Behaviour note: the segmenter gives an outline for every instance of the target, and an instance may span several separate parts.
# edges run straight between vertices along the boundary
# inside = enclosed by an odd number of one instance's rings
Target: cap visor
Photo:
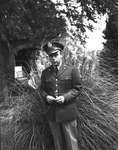
[[[59,51],[60,50],[57,50],[53,51],[47,53],[49,54],[53,54]]]

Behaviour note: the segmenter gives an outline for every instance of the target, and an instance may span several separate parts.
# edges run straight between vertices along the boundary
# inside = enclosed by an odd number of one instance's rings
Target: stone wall
[[[0,103],[4,101],[4,99],[6,96],[7,92],[7,88],[9,85],[12,80],[13,82],[14,68],[14,64],[15,66],[14,60],[15,62],[14,57],[14,53],[12,52],[10,52],[8,45],[6,42],[7,41],[0,41]]]

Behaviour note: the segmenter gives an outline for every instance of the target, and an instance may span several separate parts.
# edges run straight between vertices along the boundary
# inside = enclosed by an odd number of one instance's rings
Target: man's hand
[[[55,98],[52,96],[48,95],[47,98],[47,102],[49,103],[53,103],[51,102],[55,101]]]
[[[57,96],[59,97],[55,97],[57,98],[55,99],[57,103],[61,103],[60,104],[64,103],[65,99],[64,96]]]

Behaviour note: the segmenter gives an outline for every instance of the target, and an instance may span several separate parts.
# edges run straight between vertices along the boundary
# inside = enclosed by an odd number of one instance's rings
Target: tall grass
[[[95,150],[116,150],[118,146],[117,135],[118,137],[118,129],[117,124],[118,126],[118,120],[117,115],[118,111],[117,104],[118,106],[117,98],[118,94],[117,90],[118,84],[115,80],[109,73],[105,72],[104,68],[100,68],[103,70],[97,70],[95,67],[92,72],[91,72],[93,65],[88,69],[89,73],[87,72],[86,71],[87,76],[84,74],[86,78],[85,79],[83,83],[83,90],[81,96],[81,98],[78,98],[78,103],[77,103],[80,114],[78,121],[78,128],[79,132],[78,133],[79,143],[82,150],[88,150],[86,149]]]
[[[75,65],[78,69],[82,79],[82,84],[83,88],[81,94],[78,98],[77,105],[79,113],[78,124],[78,139],[79,145],[81,150],[117,150],[118,148],[118,103],[117,99],[118,95],[118,83],[115,77],[108,72],[105,67],[100,67],[99,61],[103,61],[96,52],[88,52],[81,48],[75,40],[68,37],[64,37],[61,39],[59,39],[66,47],[63,53],[64,57],[63,61]],[[41,51],[39,56],[35,58],[35,63],[37,70],[32,69],[30,81],[23,83],[16,83],[12,89],[10,90],[7,98],[3,105],[6,107],[1,106],[1,117],[0,115],[1,122],[2,150],[54,150],[53,141],[49,126],[44,114],[47,108],[43,100],[40,96],[40,79],[42,70],[50,64],[47,60],[47,56]]]
[[[29,150],[36,150],[43,149],[43,148],[48,142],[48,138],[51,139],[51,137],[48,125],[44,115],[46,109],[45,105],[42,100],[39,93],[26,83],[25,82],[22,86],[20,83],[16,83],[15,87],[14,88],[16,89],[12,89],[12,93],[8,99],[7,98],[6,103],[7,109],[5,110],[4,108],[3,113],[1,116],[1,126],[2,132],[4,128],[4,131],[1,136],[3,139],[2,140],[2,149],[9,150],[22,150],[20,149]],[[4,138],[3,136],[7,135]],[[10,116],[11,113],[11,118]]]

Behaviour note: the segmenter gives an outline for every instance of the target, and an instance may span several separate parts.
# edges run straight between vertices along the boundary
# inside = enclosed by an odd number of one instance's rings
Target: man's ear
[[[61,60],[63,57],[63,55],[61,53],[60,56]]]

